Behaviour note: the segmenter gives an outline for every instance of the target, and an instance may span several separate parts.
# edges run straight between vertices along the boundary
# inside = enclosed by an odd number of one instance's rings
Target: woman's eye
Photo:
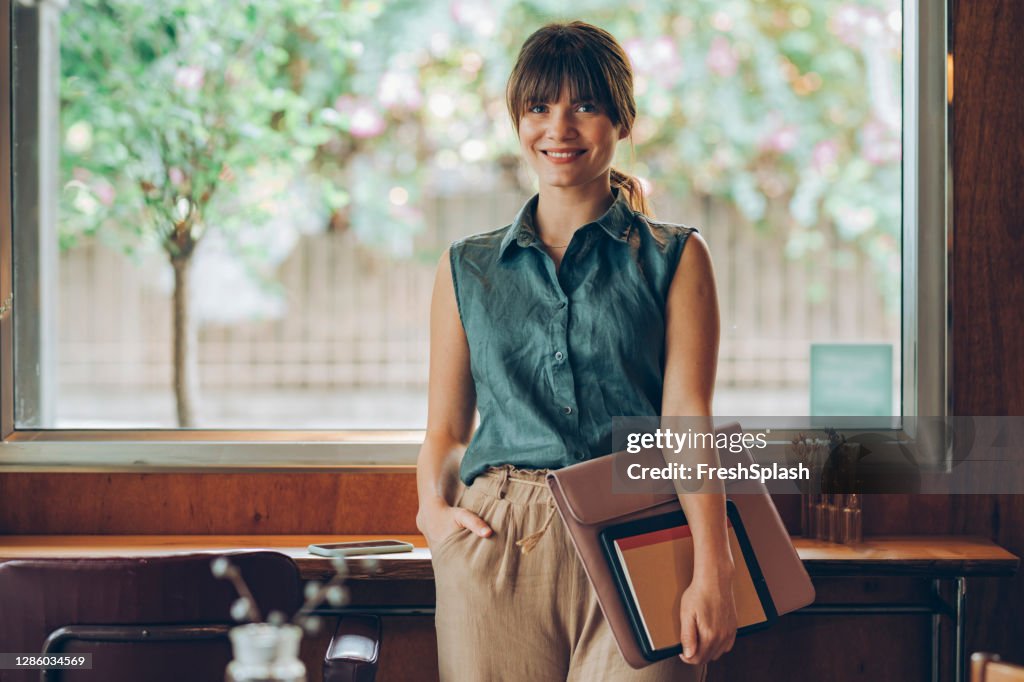
[[[587,113],[593,113],[597,111],[596,105],[589,103],[585,103],[578,106],[578,110],[583,111]]]
[[[532,105],[527,109],[531,113],[542,113],[546,106],[539,104]]]

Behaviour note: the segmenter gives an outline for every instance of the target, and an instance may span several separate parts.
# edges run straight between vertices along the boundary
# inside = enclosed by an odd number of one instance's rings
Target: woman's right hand
[[[465,527],[480,537],[487,537],[492,534],[492,530],[484,520],[473,512],[463,507],[454,507],[441,500],[431,503],[421,503],[416,518],[416,526],[426,538],[429,546],[434,547],[446,538]]]

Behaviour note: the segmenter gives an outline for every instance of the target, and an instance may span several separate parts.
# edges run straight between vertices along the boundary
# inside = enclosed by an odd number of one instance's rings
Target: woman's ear
[[[620,124],[619,135],[618,139],[620,140],[630,136],[631,132],[629,128],[624,125]]]

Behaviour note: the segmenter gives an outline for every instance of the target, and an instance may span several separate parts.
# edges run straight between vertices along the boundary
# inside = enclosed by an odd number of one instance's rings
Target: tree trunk
[[[190,257],[178,258],[172,257],[171,262],[174,269],[173,316],[173,340],[174,385],[178,423],[179,428],[196,427],[195,412],[198,402],[198,370],[197,357],[198,335],[190,304]]]

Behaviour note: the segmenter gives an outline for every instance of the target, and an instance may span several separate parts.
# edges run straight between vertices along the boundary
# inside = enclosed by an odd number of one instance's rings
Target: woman
[[[441,680],[701,680],[707,663],[732,648],[737,619],[730,585],[734,567],[727,540],[722,494],[679,495],[697,546],[694,579],[679,603],[684,654],[635,671],[623,661],[564,528],[556,516],[544,478],[546,471],[610,453],[612,415],[710,415],[719,333],[714,278],[706,245],[693,229],[649,220],[640,182],[610,167],[617,144],[629,135],[636,113],[629,62],[621,46],[605,30],[580,22],[544,26],[525,41],[508,83],[507,102],[523,156],[537,176],[540,189],[509,226],[454,242],[439,263],[432,300],[428,424],[417,467],[419,502],[417,523],[432,549],[437,591],[436,621]],[[481,413],[480,427],[473,433],[474,407]]]

